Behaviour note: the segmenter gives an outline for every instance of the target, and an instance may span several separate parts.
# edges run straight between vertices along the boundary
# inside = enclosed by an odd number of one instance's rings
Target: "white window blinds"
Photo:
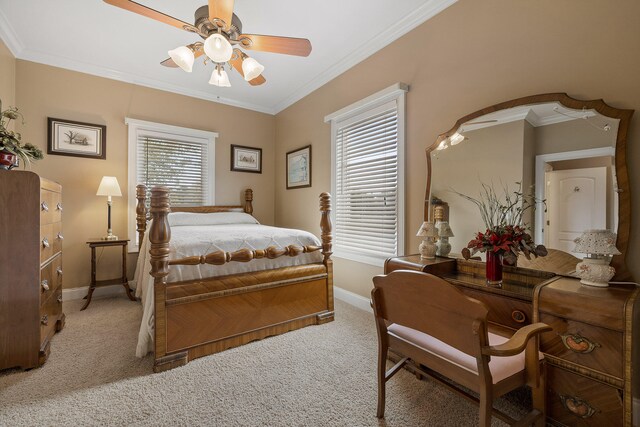
[[[345,120],[336,122],[334,126],[335,136],[335,225],[334,240],[338,253],[353,253],[382,259],[398,255],[400,210],[399,197],[399,126],[398,100],[392,100]]]
[[[152,136],[142,133],[138,135],[137,148],[137,183],[146,185],[148,189],[160,185],[170,188],[171,206],[196,206],[205,204],[209,190],[207,175],[209,166],[208,151],[208,146],[200,142],[193,142]]]

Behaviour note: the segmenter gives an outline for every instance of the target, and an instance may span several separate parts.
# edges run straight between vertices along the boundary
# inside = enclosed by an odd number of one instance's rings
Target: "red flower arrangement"
[[[463,256],[468,259],[476,253],[481,252],[489,251],[501,256],[504,263],[510,265],[515,265],[517,260],[518,255],[521,251],[527,259],[531,259],[532,254],[535,257],[547,255],[547,249],[542,245],[536,245],[531,236],[524,227],[516,225],[504,225],[497,226],[492,229],[487,229],[484,233],[478,232],[475,238],[468,243],[467,247],[462,250]]]

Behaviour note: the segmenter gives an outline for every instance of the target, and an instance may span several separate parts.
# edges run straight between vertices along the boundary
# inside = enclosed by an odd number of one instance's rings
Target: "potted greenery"
[[[8,130],[9,123],[13,120],[23,119],[23,115],[19,112],[17,107],[10,107],[6,110],[2,110],[2,103],[0,100],[0,169],[9,170],[18,166],[18,157],[22,159],[25,164],[29,164],[31,160],[39,160],[43,158],[43,152],[37,147],[29,143],[21,144],[21,133]]]

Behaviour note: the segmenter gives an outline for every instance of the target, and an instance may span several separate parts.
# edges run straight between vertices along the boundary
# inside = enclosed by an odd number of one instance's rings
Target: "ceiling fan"
[[[262,74],[265,67],[238,48],[307,57],[310,53],[312,48],[308,39],[242,33],[242,22],[233,12],[234,0],[208,0],[208,5],[200,7],[195,11],[195,20],[193,25],[180,20],[130,0],[103,0],[107,3],[198,35],[203,38],[204,42],[198,41],[186,46],[181,46],[168,52],[170,57],[160,63],[168,67],[179,67],[190,73],[195,59],[203,55],[216,64],[209,83],[217,86],[226,87],[231,86],[224,65],[228,63],[253,86],[261,85],[266,82]]]

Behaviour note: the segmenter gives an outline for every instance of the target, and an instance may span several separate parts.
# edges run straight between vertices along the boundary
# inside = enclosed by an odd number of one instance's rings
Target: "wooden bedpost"
[[[330,214],[331,214],[331,195],[324,191],[320,196],[320,202],[321,220],[320,225],[322,233],[321,235],[322,245],[322,252],[324,256],[324,263],[326,264],[332,253],[332,226]]]
[[[167,343],[166,330],[167,324],[166,303],[166,277],[169,273],[169,260],[171,231],[168,220],[168,215],[171,211],[170,206],[169,191],[167,187],[157,187],[151,189],[151,204],[150,211],[152,220],[148,236],[150,243],[150,258],[151,270],[150,274],[154,279],[154,305],[155,309],[154,318],[154,339],[155,351],[154,372],[160,372],[187,363],[186,352],[182,354],[167,356]]]
[[[245,190],[245,204],[244,211],[252,216],[253,212],[253,208],[252,204],[253,198],[253,193],[252,189],[249,189]]]
[[[138,238],[138,247],[140,248],[142,245],[144,234],[146,230],[147,220],[146,203],[146,192],[147,190],[145,185],[141,184],[136,186],[136,197],[137,201],[136,210],[136,218]]]

